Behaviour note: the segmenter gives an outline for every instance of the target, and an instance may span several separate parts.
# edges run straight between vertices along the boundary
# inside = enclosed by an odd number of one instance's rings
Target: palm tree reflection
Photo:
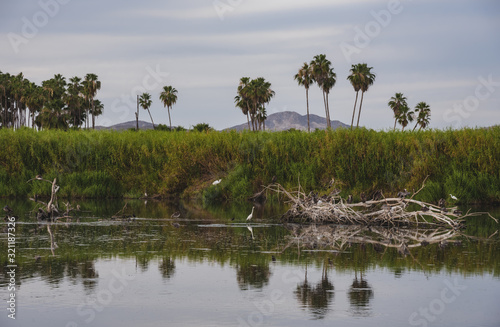
[[[162,258],[159,264],[159,269],[164,279],[170,279],[175,273],[175,271],[176,267],[175,262],[172,258],[168,257],[163,257],[165,258]]]
[[[251,288],[261,289],[268,284],[271,273],[268,263],[252,264],[245,263],[238,266],[237,269],[237,281],[239,286],[241,290],[247,290]]]
[[[328,278],[327,266],[325,263],[323,270],[321,280],[314,286],[307,281],[307,266],[304,281],[302,284],[298,284],[294,293],[302,308],[305,309],[309,309],[314,319],[323,319],[329,311],[329,306],[334,297],[334,287]]]
[[[358,281],[357,273],[355,270],[355,278],[348,292],[348,297],[351,305],[350,311],[353,316],[364,317],[371,316],[372,314],[370,303],[370,300],[374,298],[374,293],[371,286],[363,278],[363,272],[360,272],[360,277]]]

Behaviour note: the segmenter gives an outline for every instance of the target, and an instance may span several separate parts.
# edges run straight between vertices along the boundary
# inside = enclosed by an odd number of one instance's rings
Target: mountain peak
[[[269,115],[265,122],[266,130],[273,131],[282,131],[292,129],[303,130],[307,130],[307,115],[302,115],[293,111],[284,111]],[[314,114],[310,114],[310,126],[311,130],[320,129],[326,129],[326,119]],[[332,130],[340,127],[347,128],[351,127],[337,120],[331,121]],[[248,123],[238,125],[228,128],[228,130],[241,130],[248,129]]]

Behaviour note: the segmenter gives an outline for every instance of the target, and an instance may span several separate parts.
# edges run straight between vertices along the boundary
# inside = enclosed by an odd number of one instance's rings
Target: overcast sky
[[[173,85],[178,91],[178,100],[172,111],[172,124],[187,127],[203,122],[219,129],[246,122],[246,118],[233,104],[240,77],[263,77],[271,83],[276,95],[267,108],[268,114],[284,111],[296,111],[305,115],[305,91],[293,78],[300,66],[323,52],[332,63],[337,76],[337,82],[330,95],[332,119],[350,123],[355,94],[347,79],[351,64],[366,62],[376,75],[376,82],[365,95],[360,124],[372,129],[390,129],[393,125],[393,115],[386,102],[397,92],[403,92],[412,108],[420,101],[426,101],[432,109],[431,128],[490,126],[500,122],[500,0],[401,1],[349,0],[193,0],[174,1],[90,0],[33,0],[14,1],[0,0],[0,71],[15,74],[23,72],[25,77],[38,84],[58,73],[68,78],[93,73],[98,75],[102,87],[97,96],[105,105],[104,115],[96,119],[99,125],[109,125],[135,119],[135,95],[146,91],[152,94],[153,102],[151,109],[155,123],[168,123],[168,114],[158,98],[163,85]],[[325,116],[320,90],[315,85],[310,92],[311,113]],[[141,108],[140,119],[148,122],[149,116]]]

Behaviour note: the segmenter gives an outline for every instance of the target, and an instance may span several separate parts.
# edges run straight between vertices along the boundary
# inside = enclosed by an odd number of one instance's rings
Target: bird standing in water
[[[253,218],[253,214],[254,210],[255,207],[252,207],[252,210],[249,216],[248,216],[246,220],[247,222],[251,220]]]

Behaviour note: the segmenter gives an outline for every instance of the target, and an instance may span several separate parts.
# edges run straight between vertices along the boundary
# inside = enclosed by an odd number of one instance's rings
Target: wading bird
[[[214,185],[219,185],[217,184],[221,183],[221,179],[215,181],[211,184]]]
[[[248,216],[246,220],[247,222],[251,220],[253,218],[253,214],[254,210],[255,207],[252,207],[252,210],[249,216]]]
[[[449,194],[451,198],[452,199],[456,201],[459,199],[455,196],[451,194]]]

